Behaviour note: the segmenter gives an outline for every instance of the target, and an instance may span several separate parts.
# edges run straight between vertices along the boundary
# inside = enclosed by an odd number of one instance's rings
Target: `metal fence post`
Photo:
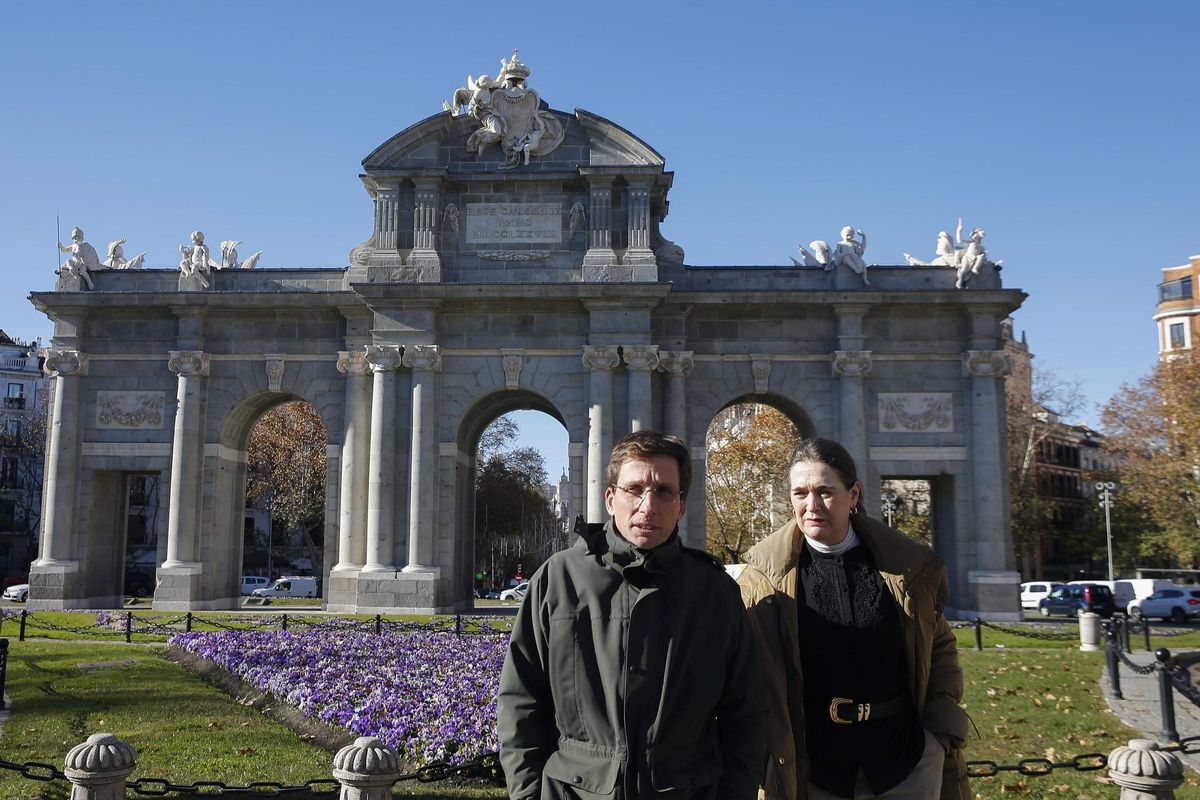
[[[982,621],[980,617],[976,617],[974,620],[974,625],[975,647],[977,651],[982,651],[983,647],[982,636]]]
[[[377,613],[375,616],[374,625],[374,631],[376,635],[380,635],[382,628],[382,615]]]
[[[1111,697],[1115,699],[1124,699],[1120,685],[1119,670],[1119,660],[1112,637],[1111,636],[1106,639],[1106,656],[1110,678]]]
[[[1150,624],[1148,618],[1142,617],[1142,630],[1144,638],[1144,647],[1146,652],[1152,652],[1150,637]]]
[[[27,609],[22,609],[20,618],[19,633],[19,641],[26,641],[26,619],[28,614]]]
[[[190,611],[186,613],[185,628],[185,632],[192,632],[193,615]]]
[[[1127,615],[1122,615],[1121,629],[1123,637],[1125,652],[1131,654],[1133,651],[1131,641],[1131,636],[1130,621]]]
[[[6,680],[6,672],[8,656],[9,639],[0,639],[0,711],[6,707],[4,699],[4,692]]]
[[[1180,738],[1176,728],[1175,714],[1172,683],[1168,669],[1168,663],[1171,658],[1171,652],[1166,648],[1159,648],[1154,652],[1158,662],[1160,701],[1162,716],[1162,736],[1168,742],[1177,742]]]
[[[73,786],[71,800],[123,800],[127,797],[125,780],[136,768],[136,752],[132,747],[108,733],[99,733],[89,736],[85,742],[72,748],[66,756],[64,774]]]
[[[126,612],[125,616],[124,631],[126,643],[131,643],[132,625],[132,612]]]
[[[456,614],[455,619],[455,633],[458,637],[462,635],[462,618],[460,614]]]
[[[281,615],[281,630],[285,632],[288,630],[288,623],[287,616],[286,612]]]

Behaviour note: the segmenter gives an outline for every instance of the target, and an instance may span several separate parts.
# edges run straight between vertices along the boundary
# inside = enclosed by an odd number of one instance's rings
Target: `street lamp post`
[[[886,516],[887,526],[892,527],[893,523],[893,514],[896,508],[896,504],[898,499],[898,494],[892,490],[888,490],[883,493],[882,497],[884,512]]]
[[[1114,579],[1111,521],[1112,493],[1116,487],[1115,482],[1095,482],[1095,488],[1100,494],[1100,500],[1099,505],[1104,509],[1105,517],[1108,563],[1108,579],[1111,583]]]

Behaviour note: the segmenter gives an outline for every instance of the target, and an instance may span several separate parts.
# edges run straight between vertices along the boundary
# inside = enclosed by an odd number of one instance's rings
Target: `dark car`
[[[1060,587],[1039,601],[1038,610],[1041,615],[1047,617],[1052,615],[1075,616],[1085,612],[1095,613],[1105,618],[1111,617],[1115,611],[1115,600],[1110,588],[1101,584],[1079,583]]]

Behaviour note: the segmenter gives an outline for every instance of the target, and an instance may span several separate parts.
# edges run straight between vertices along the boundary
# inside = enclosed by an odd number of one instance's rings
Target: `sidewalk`
[[[1106,662],[1101,678],[1104,695],[1110,708],[1122,722],[1142,734],[1144,738],[1153,739],[1163,745],[1159,677],[1157,671],[1148,675],[1138,675],[1123,664],[1119,664],[1119,679],[1123,700],[1111,698],[1111,683]],[[1176,730],[1181,738],[1200,735],[1200,709],[1189,700],[1173,689],[1172,695],[1174,699]],[[1132,654],[1126,654],[1129,659],[1141,666],[1155,662],[1154,654],[1136,648]],[[1200,753],[1188,754],[1178,753],[1181,759],[1195,771],[1200,771]]]

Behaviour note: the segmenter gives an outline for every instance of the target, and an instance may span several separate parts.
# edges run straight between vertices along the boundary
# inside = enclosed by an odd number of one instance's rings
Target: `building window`
[[[6,421],[5,428],[5,433],[7,438],[14,443],[20,439],[21,435],[21,421],[19,420],[11,419]]]
[[[18,476],[18,463],[17,458],[10,456],[5,456],[0,461],[0,487],[5,488],[17,488]]]
[[[7,388],[7,393],[5,399],[5,408],[23,409],[25,405],[24,394],[24,384],[20,383],[8,383]]]
[[[1186,347],[1186,340],[1185,323],[1181,322],[1174,322],[1169,325],[1169,349],[1181,349]]]
[[[1175,300],[1188,299],[1192,298],[1192,279],[1191,276],[1177,280],[1163,283],[1159,285],[1160,293],[1160,302],[1165,302]]]

